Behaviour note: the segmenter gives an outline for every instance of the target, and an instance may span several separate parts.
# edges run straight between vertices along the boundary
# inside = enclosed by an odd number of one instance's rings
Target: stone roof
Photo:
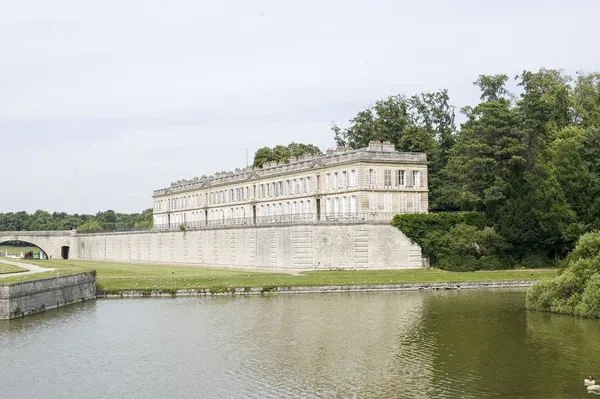
[[[233,171],[225,171],[217,172],[213,175],[204,175],[172,182],[168,188],[155,190],[154,195],[158,196],[178,192],[246,181],[254,176],[260,178],[306,170],[318,164],[323,167],[355,161],[366,161],[379,162],[392,161],[400,163],[413,163],[420,164],[427,163],[426,153],[419,153],[397,152],[391,142],[371,141],[368,147],[357,149],[339,147],[335,149],[328,149],[325,155],[306,155],[291,159],[287,162],[273,162],[267,163],[261,168],[255,168],[250,166],[243,168],[238,168]]]

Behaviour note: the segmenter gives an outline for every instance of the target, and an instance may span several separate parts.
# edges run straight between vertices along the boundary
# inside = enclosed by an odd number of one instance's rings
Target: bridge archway
[[[47,252],[42,248],[34,243],[26,241],[20,240],[6,240],[0,239],[0,255],[6,257],[7,255],[18,256],[30,254],[32,259],[49,259]]]
[[[63,259],[62,247],[69,247],[68,259],[77,258],[78,252],[76,232],[72,231],[19,231],[9,232],[0,231],[0,243],[11,241],[23,241],[41,249],[46,254],[48,259],[55,260]]]

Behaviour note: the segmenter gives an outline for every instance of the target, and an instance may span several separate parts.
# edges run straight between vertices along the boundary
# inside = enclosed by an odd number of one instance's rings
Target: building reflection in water
[[[250,375],[262,384],[277,387],[280,395],[285,396],[300,392],[321,397],[351,397],[380,396],[399,397],[395,393],[402,392],[407,386],[411,386],[413,397],[420,397],[415,387],[427,388],[431,379],[431,368],[432,356],[428,350],[430,337],[421,329],[423,294],[416,292],[406,293],[362,293],[278,296],[263,299],[260,309],[245,314],[238,320],[235,340],[249,356],[244,359],[241,376],[248,375],[245,370],[256,370]]]

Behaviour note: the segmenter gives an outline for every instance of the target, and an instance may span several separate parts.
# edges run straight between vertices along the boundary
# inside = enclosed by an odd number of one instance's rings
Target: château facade
[[[281,224],[373,221],[378,222],[389,222],[395,213],[426,213],[428,208],[428,186],[427,159],[425,153],[401,153],[396,151],[392,143],[373,141],[365,148],[355,150],[344,148],[327,151],[326,155],[300,157],[287,163],[267,163],[261,168],[248,167],[230,172],[224,172],[171,183],[170,187],[153,191],[154,229],[179,229],[182,225],[188,229],[243,225]]]

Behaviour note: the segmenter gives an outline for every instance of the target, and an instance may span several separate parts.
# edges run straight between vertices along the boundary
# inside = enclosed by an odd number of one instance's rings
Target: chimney
[[[382,146],[380,141],[378,140],[373,140],[369,142],[369,144],[368,149],[371,151],[382,151]]]
[[[389,141],[384,141],[381,145],[382,149],[380,149],[384,152],[395,152],[395,148],[394,144]]]

